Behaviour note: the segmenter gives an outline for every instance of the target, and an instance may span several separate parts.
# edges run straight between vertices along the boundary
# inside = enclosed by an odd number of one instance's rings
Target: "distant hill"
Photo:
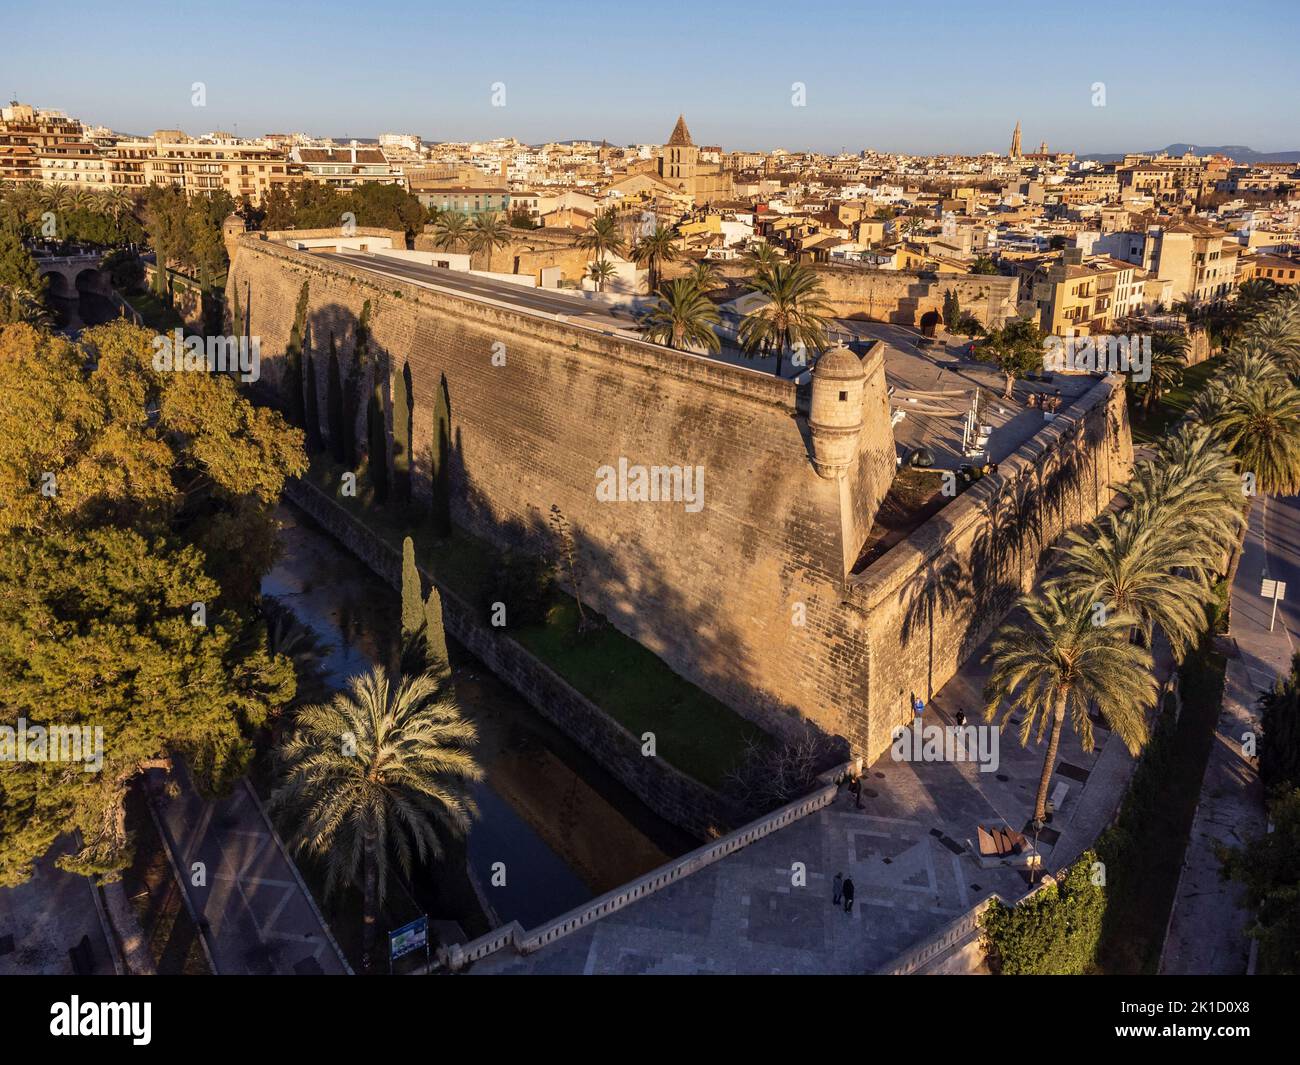
[[[1290,151],[1267,153],[1262,153],[1242,145],[1229,145],[1215,146],[1174,143],[1162,149],[1152,149],[1133,154],[1155,155],[1162,152],[1174,157],[1180,156],[1190,151],[1197,155],[1222,154],[1242,163],[1293,163],[1300,162],[1300,151]],[[1085,153],[1079,158],[1104,162],[1113,162],[1122,161],[1126,153],[1113,153],[1109,154]]]

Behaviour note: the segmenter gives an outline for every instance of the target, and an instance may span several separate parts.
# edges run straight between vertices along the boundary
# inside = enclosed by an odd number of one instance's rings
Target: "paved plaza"
[[[887,755],[865,772],[861,810],[845,788],[833,804],[525,957],[508,948],[473,964],[472,973],[867,973],[879,969],[994,892],[1010,901],[1031,886],[1026,872],[1004,865],[981,869],[970,848],[978,824],[1008,824],[1019,830],[1028,822],[1042,761],[1042,747],[1021,748],[1013,735],[1001,736],[998,771],[983,774],[974,763],[897,762]],[[1071,790],[1039,843],[1046,870],[1057,870],[1081,854],[1115,811],[1135,763],[1119,741],[1098,728],[1096,750],[1086,755],[1068,728],[1062,740],[1053,787],[1064,781]],[[928,724],[953,724],[957,710],[976,720],[986,671],[976,658],[936,696],[925,716]],[[852,879],[857,892],[851,914],[832,906],[832,881],[837,872]],[[793,884],[797,862],[806,869],[806,887]]]

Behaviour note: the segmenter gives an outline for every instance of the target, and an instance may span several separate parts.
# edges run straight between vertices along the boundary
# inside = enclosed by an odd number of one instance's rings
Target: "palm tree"
[[[97,208],[97,199],[94,193],[82,186],[76,186],[68,193],[68,205],[71,210],[90,210]]]
[[[57,212],[67,209],[71,202],[71,192],[66,184],[59,182],[41,186],[40,193],[40,201],[43,208],[48,211]]]
[[[691,265],[687,278],[698,291],[706,294],[722,287],[723,282],[714,266],[706,260],[698,260]]]
[[[436,247],[444,249],[458,249],[467,245],[470,238],[470,221],[463,213],[452,211],[445,211],[439,214],[434,225],[434,243]]]
[[[1293,374],[1300,373],[1300,306],[1271,301],[1261,312],[1254,315],[1244,327],[1248,344],[1252,347],[1266,352],[1273,357],[1286,372]]]
[[[744,316],[738,334],[742,347],[750,354],[773,348],[776,353],[775,376],[781,377],[785,352],[799,346],[819,352],[827,348],[826,321],[829,310],[821,280],[813,270],[801,264],[778,263],[770,268],[760,270],[750,282],[750,290],[767,298],[766,302]]]
[[[1213,559],[1221,559],[1237,543],[1244,526],[1241,481],[1232,460],[1212,430],[1198,422],[1185,422],[1161,441],[1158,461],[1144,460],[1137,464],[1133,476],[1122,491],[1129,497],[1131,508],[1145,523],[1162,526],[1171,542],[1187,539]],[[1219,568],[1212,564],[1202,568],[1201,577],[1206,580]]]
[[[337,693],[328,703],[299,710],[294,730],[278,751],[286,775],[270,801],[276,811],[293,811],[287,843],[294,850],[324,863],[327,891],[332,893],[347,885],[361,888],[363,899],[363,949],[368,960],[376,938],[378,914],[386,893],[392,857],[409,878],[415,857],[422,863],[442,855],[438,827],[457,835],[465,833],[476,810],[466,788],[483,775],[470,750],[478,737],[474,726],[463,718],[448,685],[431,673],[395,681],[379,666],[351,679],[347,691]]]
[[[1205,544],[1193,536],[1171,537],[1168,523],[1144,520],[1148,512],[1137,508],[1120,513],[1108,513],[1087,529],[1071,533],[1062,549],[1065,572],[1059,583],[1068,592],[1078,594],[1093,604],[1102,603],[1108,611],[1135,617],[1149,647],[1154,628],[1162,632],[1179,662],[1198,639],[1205,622],[1204,605],[1208,595],[1207,583],[1200,577],[1213,562]]]
[[[511,241],[510,227],[507,222],[494,212],[475,216],[470,227],[468,246],[471,254],[487,253],[484,269],[490,268],[492,252],[497,248],[508,246]]]
[[[577,247],[593,251],[597,260],[604,260],[608,254],[622,255],[626,245],[619,229],[619,225],[613,210],[601,214],[594,218],[590,224],[589,229],[578,237]]]
[[[1148,417],[1166,390],[1178,386],[1187,367],[1186,352],[1188,340],[1185,333],[1164,331],[1154,334],[1151,343],[1151,356],[1148,380],[1139,386],[1145,415]]]
[[[607,260],[602,259],[593,261],[588,264],[586,276],[596,284],[597,290],[603,292],[605,283],[616,275],[616,270],[613,264]]]
[[[1300,391],[1284,381],[1263,380],[1248,384],[1233,393],[1214,427],[1243,472],[1254,474],[1255,490],[1260,493],[1289,495],[1300,491]]]
[[[632,255],[638,265],[647,266],[649,271],[649,287],[652,292],[658,290],[662,264],[676,260],[678,251],[678,235],[674,230],[658,224],[655,229],[638,240],[632,250]]]
[[[52,324],[53,320],[42,298],[29,289],[0,285],[0,324],[26,324],[39,329],[49,328]]]
[[[765,242],[750,244],[745,257],[745,264],[750,273],[755,275],[764,271],[769,270],[784,261],[776,248]]]
[[[123,216],[134,209],[134,199],[129,190],[122,186],[112,186],[103,195],[104,211],[120,223]]]
[[[678,350],[686,350],[701,346],[712,353],[720,350],[720,341],[714,328],[720,319],[716,306],[686,278],[668,282],[660,288],[658,304],[641,319],[641,328],[648,339]]]
[[[1136,754],[1147,740],[1146,710],[1154,703],[1156,688],[1149,651],[1130,643],[1128,631],[1136,619],[1122,614],[1110,614],[1102,624],[1095,624],[1091,601],[1050,583],[1020,600],[1021,612],[997,631],[985,660],[993,664],[986,690],[985,719],[992,722],[1005,700],[1000,726],[1004,729],[1014,715],[1019,715],[1019,739],[1026,746],[1032,733],[1037,743],[1047,734],[1048,742],[1034,807],[1033,823],[1040,824],[1045,820],[1049,784],[1055,765],[1063,724],[1069,719],[1087,752],[1093,748],[1093,735],[1088,706],[1095,704],[1132,754]]]

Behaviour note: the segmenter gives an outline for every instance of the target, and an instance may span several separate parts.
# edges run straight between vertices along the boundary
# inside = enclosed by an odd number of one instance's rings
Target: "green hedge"
[[[1105,890],[1100,884],[1098,859],[1094,852],[1088,850],[1071,866],[1062,880],[1044,888],[1027,900],[1010,905],[994,900],[981,919],[990,968],[996,975],[1076,975],[1086,973],[1092,965],[1101,935],[1106,906]]]

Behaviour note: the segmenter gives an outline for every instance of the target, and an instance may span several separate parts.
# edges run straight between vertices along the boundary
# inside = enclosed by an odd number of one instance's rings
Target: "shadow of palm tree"
[[[904,645],[910,645],[914,632],[922,625],[926,626],[928,645],[927,651],[926,702],[933,698],[934,648],[935,621],[937,616],[952,611],[962,599],[970,596],[970,581],[960,564],[954,560],[937,558],[931,560],[900,592],[900,600],[907,599],[901,632]]]

